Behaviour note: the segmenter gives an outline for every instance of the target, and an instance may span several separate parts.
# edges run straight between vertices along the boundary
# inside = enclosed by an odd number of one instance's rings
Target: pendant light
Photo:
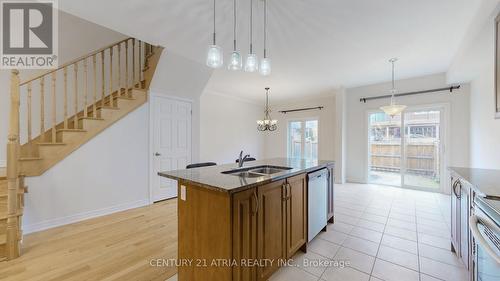
[[[395,99],[396,88],[395,87],[395,62],[399,59],[395,58],[393,58],[388,61],[392,64],[392,83],[391,96],[391,100],[390,105],[380,107],[381,111],[382,109],[386,114],[391,116],[392,117],[399,114],[405,110],[407,106],[403,105],[400,105],[396,104]]]
[[[257,120],[257,125],[258,123],[257,129],[260,131],[275,131],[277,128],[277,120],[275,120],[271,119],[270,113],[271,111],[269,107],[269,97],[268,99],[269,91],[270,87],[265,87],[266,93],[266,104],[264,114],[264,119],[260,120]]]
[[[207,66],[215,69],[221,67],[223,64],[223,51],[221,47],[216,44],[216,13],[215,15],[216,9],[216,0],[213,0],[213,44],[209,46],[207,54],[207,58],[206,62]]]
[[[237,17],[236,0],[233,0],[234,17],[233,20],[233,36],[234,40],[233,41],[233,51],[231,55],[228,67],[229,70],[235,70],[233,71],[241,70],[242,68],[242,58],[240,52],[237,51],[236,34],[237,24],[236,26],[237,21]]]
[[[264,0],[264,49],[263,58],[261,59],[260,70],[260,74],[264,76],[266,76],[270,75],[271,71],[271,61],[267,56],[267,48],[266,50],[267,44],[267,0]]]
[[[246,59],[245,67],[245,71],[248,72],[256,72],[258,69],[258,60],[257,56],[253,52],[253,0],[250,0],[250,48],[249,53]]]

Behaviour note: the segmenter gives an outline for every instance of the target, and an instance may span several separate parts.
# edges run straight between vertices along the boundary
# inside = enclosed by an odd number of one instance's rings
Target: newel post
[[[8,202],[7,206],[8,210],[8,215],[6,228],[7,232],[7,249],[6,253],[7,259],[13,259],[19,257],[20,253],[19,243],[20,239],[18,229],[19,228],[17,212],[18,206],[18,197],[17,195],[19,187],[19,169],[18,164],[20,143],[19,136],[19,130],[20,126],[19,122],[20,98],[20,87],[19,70],[12,70],[11,75],[11,103],[10,110],[9,129],[7,149],[7,169],[8,191]]]

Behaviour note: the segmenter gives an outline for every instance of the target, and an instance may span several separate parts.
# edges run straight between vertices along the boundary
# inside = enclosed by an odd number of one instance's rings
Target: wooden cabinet
[[[284,202],[286,206],[286,255],[287,258],[291,258],[295,252],[297,252],[307,241],[307,190],[306,175],[299,175],[288,179],[287,178],[286,189],[287,193]]]
[[[329,223],[334,223],[334,185],[335,181],[334,172],[334,166],[328,166],[329,177],[328,184],[329,182],[327,195],[328,197],[328,206],[327,204],[328,211],[327,218]]]
[[[266,260],[275,261],[270,265],[258,267],[258,276],[257,280],[268,280],[271,276],[279,267],[278,261],[285,259],[286,255],[285,250],[286,237],[285,230],[286,221],[285,186],[285,181],[282,180],[258,187],[259,204],[258,215],[258,233],[257,237],[258,243],[258,259],[262,261]]]
[[[451,198],[451,250],[459,254],[460,252],[460,208],[461,204],[460,203],[460,194],[456,190],[457,185],[460,180],[451,176],[451,185],[452,183],[451,190],[452,191]]]
[[[472,254],[471,241],[469,226],[469,218],[471,214],[472,194],[472,190],[468,184],[460,179],[461,178],[452,177],[451,216],[451,233],[452,251],[455,251],[457,255],[462,261],[467,270],[470,268]]]
[[[232,203],[233,229],[233,259],[238,261],[238,265],[233,267],[233,281],[252,281],[256,280],[257,273],[255,267],[251,267],[241,263],[241,261],[246,261],[255,260],[257,257],[257,221],[258,203],[257,188],[253,188],[248,190],[237,193],[233,195]]]

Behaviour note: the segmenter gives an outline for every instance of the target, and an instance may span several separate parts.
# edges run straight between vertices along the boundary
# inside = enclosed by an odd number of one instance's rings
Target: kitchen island
[[[237,164],[223,165],[191,169],[162,172],[158,175],[178,180],[178,280],[183,281],[267,280],[271,275],[299,250],[306,250],[307,240],[307,173],[327,168],[330,175],[330,186],[328,196],[328,219],[333,220],[333,161],[325,161],[279,158],[248,162],[240,169]]]

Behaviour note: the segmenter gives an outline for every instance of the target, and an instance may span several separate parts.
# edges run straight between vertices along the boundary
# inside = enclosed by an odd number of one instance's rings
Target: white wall
[[[346,94],[347,98],[347,118],[346,128],[347,132],[346,137],[347,146],[346,150],[347,180],[353,182],[366,182],[366,174],[368,163],[367,155],[368,151],[367,138],[367,111],[377,109],[381,106],[389,103],[389,99],[385,99],[369,101],[365,104],[360,102],[361,97],[377,96],[387,94],[391,86],[390,83],[383,83],[374,85],[348,89]],[[440,93],[432,93],[421,95],[402,97],[397,98],[398,103],[404,104],[409,106],[434,104],[441,103],[449,104],[450,108],[449,119],[450,125],[448,135],[450,144],[447,150],[450,156],[448,165],[457,166],[466,166],[469,162],[469,93],[470,89],[468,84],[464,84],[460,90],[455,90],[452,95],[448,92]],[[399,92],[405,92],[438,88],[447,86],[445,74],[427,76],[397,81],[396,84]]]
[[[484,0],[481,8],[478,12],[474,30],[470,32],[469,36],[462,46],[462,52],[457,57],[448,73],[448,78],[450,82],[463,81],[471,81],[470,110],[470,162],[468,166],[476,168],[496,169],[500,169],[500,119],[494,119],[494,65],[495,61],[494,38],[494,19],[500,11],[500,5],[498,1],[488,0]]]
[[[287,157],[287,143],[288,133],[287,129],[289,121],[293,120],[309,118],[316,118],[319,120],[318,155],[321,160],[335,160],[335,145],[336,113],[335,94],[333,91],[330,96],[319,97],[297,100],[273,104],[271,100],[272,118],[278,120],[278,129],[273,132],[266,132],[265,149],[265,158],[282,157]],[[295,112],[283,114],[277,111],[309,107],[315,107],[317,106],[323,106],[323,110],[316,110]],[[263,111],[263,104],[260,111]],[[260,118],[262,118],[262,112]]]
[[[145,104],[116,123],[92,139],[39,177],[30,177],[25,180],[30,191],[25,195],[26,205],[23,220],[23,230],[27,233],[73,222],[100,215],[149,204],[149,189],[148,185],[149,167],[149,135],[148,130],[149,114],[148,105]]]
[[[217,164],[234,163],[238,157],[241,150],[255,158],[260,159],[264,158],[264,134],[257,131],[256,119],[262,118],[263,107],[249,101],[211,92],[204,92],[200,99],[200,162],[216,162]]]

